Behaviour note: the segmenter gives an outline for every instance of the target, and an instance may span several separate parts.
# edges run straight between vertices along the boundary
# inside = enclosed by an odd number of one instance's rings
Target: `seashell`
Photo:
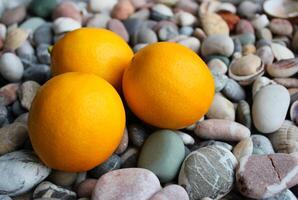
[[[206,13],[200,15],[203,29],[208,36],[213,35],[229,35],[229,28],[227,24],[218,14],[214,13]]]
[[[223,94],[229,99],[234,102],[239,102],[237,101],[244,100],[246,97],[246,95],[244,90],[237,82],[232,79],[228,79],[228,80],[224,88],[223,89]]]
[[[278,61],[272,64],[269,65],[268,64],[266,69],[269,75],[276,78],[286,78],[292,76],[298,72],[298,58],[293,58],[291,59],[287,59]]]
[[[287,88],[298,88],[298,79],[294,78],[276,78],[272,80],[281,85],[282,85]]]
[[[298,3],[297,1],[289,0],[267,0],[266,2],[265,0],[263,7],[265,12],[269,15],[273,17],[282,18],[293,18],[298,16],[298,11],[297,13],[298,7]]]
[[[294,58],[295,57],[292,51],[290,50],[286,47],[280,44],[276,43],[272,43],[271,46],[274,57],[279,61],[281,60]]]
[[[233,152],[234,156],[236,157],[239,162],[241,158],[245,156],[249,156],[252,155],[253,151],[253,143],[251,138],[249,137],[250,138],[246,138],[242,140],[234,147]]]
[[[259,57],[255,55],[251,54],[249,54],[238,59],[234,59],[230,65],[229,70],[229,76],[233,79],[237,81],[241,85],[248,85],[250,84],[256,79],[264,74],[264,65]]]
[[[27,31],[20,28],[15,28],[8,32],[4,45],[4,48],[8,50],[14,50],[21,46],[27,39],[29,35],[29,33]]]
[[[272,64],[274,60],[274,56],[272,50],[269,46],[264,46],[259,48],[258,48],[256,53],[257,55],[258,56],[259,56],[264,64],[265,65]]]
[[[254,82],[252,88],[252,97],[254,98],[258,91],[262,89],[264,87],[271,84],[275,84],[275,82],[264,76],[260,76],[262,77],[258,77]]]
[[[246,138],[250,136],[250,130],[246,127],[239,123],[227,120],[217,119],[208,119],[210,120],[205,120],[197,124],[197,125],[194,132],[199,137],[205,139],[225,140],[226,141],[239,141]]]
[[[209,61],[208,64],[207,63],[209,69],[214,72],[217,73],[225,74],[227,72],[228,68],[226,64],[224,62],[219,59],[213,59]]]
[[[235,111],[233,103],[231,102],[220,94],[218,93],[216,93],[213,99],[213,101],[206,115],[209,119],[224,119],[232,121],[235,121]]]
[[[268,136],[275,150],[279,153],[289,153],[298,152],[298,127],[294,125],[294,123],[288,120],[285,120],[281,127],[276,131]]]
[[[251,127],[251,116],[250,107],[248,103],[244,100],[241,100],[238,104],[236,111],[236,121],[242,124],[250,129]]]
[[[290,110],[290,116],[291,120],[297,124],[298,124],[298,102],[296,99],[296,101],[292,103]]]

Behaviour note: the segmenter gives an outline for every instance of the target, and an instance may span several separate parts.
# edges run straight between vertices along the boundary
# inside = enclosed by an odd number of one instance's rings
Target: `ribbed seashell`
[[[280,44],[276,43],[272,43],[271,46],[273,54],[276,59],[276,60],[280,61],[281,60],[290,59],[295,57],[292,51],[290,50],[286,47]]]
[[[239,102],[237,101],[244,100],[246,97],[246,95],[244,90],[236,81],[232,79],[228,79],[228,80],[225,86],[222,91],[225,96],[229,99],[234,102]]]
[[[262,77],[258,77],[254,82],[252,88],[252,97],[254,97],[260,89],[261,89],[266,86],[271,84],[275,84],[275,82],[264,76],[260,76]]]
[[[294,123],[288,120],[285,120],[281,127],[275,132],[269,135],[269,138],[275,150],[280,153],[289,153],[298,152],[298,127],[294,125]]]
[[[236,157],[239,162],[241,158],[245,156],[249,156],[252,155],[253,151],[253,143],[251,138],[249,137],[247,138],[246,138],[242,140],[234,147],[233,152],[234,156]]]
[[[292,103],[290,110],[290,116],[291,120],[297,124],[298,124],[298,101],[296,101]]]
[[[231,102],[220,94],[218,93],[216,93],[213,99],[213,101],[206,115],[210,119],[224,119],[234,121],[235,119],[235,111],[233,103]]]
[[[289,0],[266,0],[263,6],[265,12],[269,15],[273,17],[280,18],[292,18],[298,16],[298,13],[296,8],[298,7],[298,3],[297,1]]]
[[[11,30],[10,30],[7,35],[6,40],[5,38],[4,48],[8,50],[14,50],[21,46],[27,39],[29,35],[29,33],[27,31],[20,28],[15,28]]]
[[[266,69],[269,75],[276,78],[286,78],[292,76],[298,72],[298,58],[294,58],[292,59],[288,59],[282,60],[275,62],[272,64],[267,65],[267,67]]]
[[[231,64],[229,68],[229,76],[233,79],[237,81],[241,85],[248,85],[250,84],[256,79],[264,74],[264,65],[260,58],[258,56],[251,54],[249,54],[238,59],[234,59]]]
[[[298,88],[298,79],[296,78],[276,78],[272,80],[281,85],[282,85],[287,88]]]
[[[205,120],[197,124],[195,131],[194,131],[197,136],[204,139],[213,139],[217,140],[234,141],[239,141],[250,136],[250,130],[246,127],[239,123],[227,120],[215,119],[208,119],[210,120]]]
[[[242,124],[248,128],[250,129],[251,127],[251,113],[249,104],[244,100],[241,100],[238,104],[236,111],[236,121]]]

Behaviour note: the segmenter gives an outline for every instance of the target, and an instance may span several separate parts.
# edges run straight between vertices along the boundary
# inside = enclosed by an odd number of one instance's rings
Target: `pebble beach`
[[[298,194],[298,1],[293,0],[49,0],[0,0],[0,200],[170,200],[247,200],[254,199],[277,200],[297,200]],[[151,126],[140,119],[125,105],[126,117],[126,125],[121,142],[115,152],[104,162],[88,171],[68,172],[52,169],[43,163],[33,149],[28,133],[28,115],[33,99],[39,90],[53,75],[51,71],[51,52],[54,44],[67,33],[85,27],[108,29],[121,37],[132,49],[135,54],[148,45],[158,42],[174,42],[189,48],[204,60],[212,74],[215,84],[215,94],[211,105],[207,113],[193,125],[178,130],[162,129]]]

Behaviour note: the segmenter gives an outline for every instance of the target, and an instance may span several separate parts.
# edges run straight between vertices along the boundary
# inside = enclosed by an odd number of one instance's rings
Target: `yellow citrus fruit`
[[[179,44],[168,42],[161,42],[149,45],[136,53],[130,65],[126,70],[123,77],[123,90],[126,101],[133,112],[141,119],[147,123],[157,127],[164,128],[177,129],[185,127],[194,123],[198,120],[208,111],[213,99],[215,89],[213,77],[208,68],[198,55],[191,50]]]
[[[125,111],[121,99],[115,89],[105,80],[95,75],[91,74],[75,72],[70,72],[52,78],[41,87],[33,101],[29,114],[29,123],[28,121],[29,134],[34,150],[45,164],[52,168],[65,171],[75,172],[88,170],[103,162],[108,159],[120,143],[124,131],[125,123]]]
[[[133,52],[127,43],[118,35],[106,29],[92,28],[82,28],[68,33],[55,44],[51,52],[52,72],[55,75],[67,72],[80,72],[93,73],[101,77],[109,82],[116,88],[121,88],[122,75],[124,71],[128,66],[133,56]]]

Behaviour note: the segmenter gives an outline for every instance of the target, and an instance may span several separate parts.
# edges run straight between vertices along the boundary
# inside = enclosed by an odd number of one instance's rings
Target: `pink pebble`
[[[74,2],[67,1],[65,2],[63,2],[57,6],[53,12],[52,19],[53,17],[53,21],[54,20],[60,17],[68,17],[73,19],[81,23],[82,21],[82,16],[79,9],[76,4],[72,3]]]
[[[11,83],[6,85],[1,88],[0,89],[0,103],[6,106],[7,105],[9,105],[15,101],[16,101],[17,97],[17,91],[19,87],[19,84],[15,83]]]
[[[189,197],[185,189],[182,187],[178,185],[169,185],[164,188],[151,197],[150,200],[157,200],[174,199],[185,200],[189,200]]]
[[[108,21],[107,27],[108,29],[116,33],[121,37],[127,42],[129,41],[129,35],[125,27],[121,21],[117,19],[112,19]]]
[[[89,178],[91,179],[87,179],[80,183],[77,189],[77,193],[78,197],[89,197],[87,198],[91,197],[93,191],[97,182],[97,179],[93,179]]]
[[[114,7],[111,14],[112,17],[120,20],[124,20],[128,18],[130,15],[134,13],[135,9],[130,0],[120,0]]]

